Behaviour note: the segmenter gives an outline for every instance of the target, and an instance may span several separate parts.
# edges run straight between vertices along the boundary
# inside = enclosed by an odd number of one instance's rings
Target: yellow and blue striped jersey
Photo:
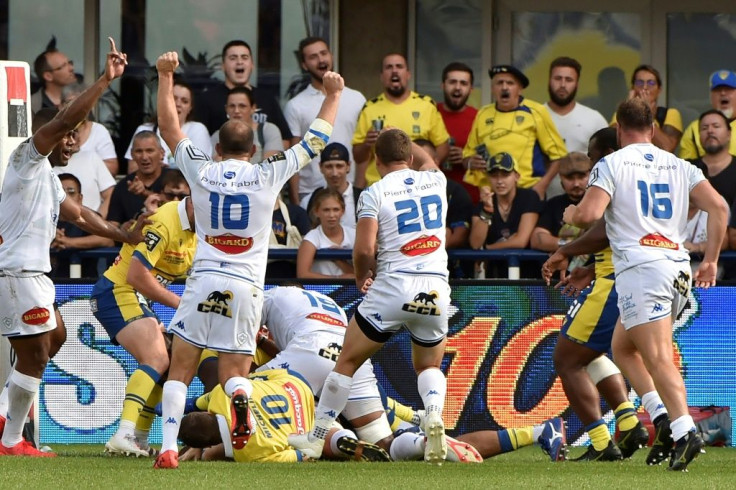
[[[192,264],[196,246],[196,235],[190,228],[186,212],[186,200],[176,202],[169,202],[160,207],[156,213],[149,217],[153,223],[144,227],[142,231],[144,240],[136,246],[124,244],[114,262],[103,275],[117,286],[123,286],[127,284],[127,275],[133,255],[139,259],[151,272],[154,277],[164,285],[170,284],[173,280],[186,275]]]

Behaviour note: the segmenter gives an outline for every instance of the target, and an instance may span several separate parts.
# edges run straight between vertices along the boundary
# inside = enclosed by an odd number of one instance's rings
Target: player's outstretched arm
[[[101,216],[94,211],[79,204],[71,199],[65,199],[60,206],[60,215],[63,220],[71,222],[83,230],[91,234],[111,239],[117,242],[136,244],[143,240],[140,231],[144,225],[151,223],[147,218],[148,214],[141,216],[133,229],[127,230],[119,226],[116,223],[104,220]]]
[[[327,71],[323,77],[323,85],[326,95],[319,112],[317,118],[325,121],[332,125],[334,125],[341,95],[344,88],[344,80],[337,72]]]
[[[433,158],[420,146],[413,142],[412,143],[412,153],[413,161],[411,166],[415,170],[421,171],[428,170],[439,170],[437,164]]]
[[[172,152],[176,150],[179,142],[186,137],[180,127],[173,94],[173,89],[174,73],[179,64],[177,52],[166,52],[159,56],[156,63],[156,67],[158,72],[158,86],[157,103],[158,123],[161,136]]]
[[[37,130],[33,137],[33,143],[39,153],[45,155],[49,154],[67,132],[72,130],[83,121],[113,80],[121,76],[127,63],[127,56],[123,53],[118,52],[113,39],[108,37],[111,47],[107,55],[105,70],[98,80],[66,106],[50,121]]]
[[[549,286],[553,274],[557,271],[561,271],[561,279],[565,280],[566,272],[570,258],[577,255],[582,255],[599,252],[609,245],[605,229],[605,219],[600,219],[587,231],[579,237],[571,242],[559,248],[550,257],[543,265],[542,270],[542,276]]]

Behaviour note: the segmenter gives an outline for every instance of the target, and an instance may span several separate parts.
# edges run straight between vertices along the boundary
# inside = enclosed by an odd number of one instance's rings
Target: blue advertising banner
[[[563,416],[567,420],[569,443],[586,442],[581,424],[570,408],[552,362],[552,354],[559,329],[570,302],[550,287],[517,281],[499,284],[490,282],[454,284],[453,288],[449,338],[443,368],[448,378],[445,419],[449,433],[530,425],[555,416]],[[120,347],[114,345],[91,313],[88,300],[92,284],[58,284],[57,300],[67,328],[67,342],[50,363],[44,375],[40,395],[39,420],[42,443],[105,443],[116,429],[128,376],[136,369],[136,361]],[[733,322],[733,308],[726,305],[736,305],[736,288],[718,287],[707,290],[696,290],[691,299],[691,306],[676,324],[674,335],[675,359],[684,375],[690,406],[727,406],[736,414],[736,363],[732,361],[736,346],[736,327]],[[394,336],[374,359],[376,375],[388,395],[414,407],[421,407],[412,366],[408,334],[403,332]],[[351,316],[361,297],[353,284],[307,285],[333,297]],[[156,305],[155,310],[164,324],[168,324],[173,314],[172,309]],[[158,420],[152,430],[152,443],[160,439],[160,426]],[[201,385],[195,380],[190,389],[191,397],[201,393]],[[172,290],[181,295],[183,285],[173,285]],[[611,411],[605,417],[613,424]],[[728,436],[736,433],[736,425]]]

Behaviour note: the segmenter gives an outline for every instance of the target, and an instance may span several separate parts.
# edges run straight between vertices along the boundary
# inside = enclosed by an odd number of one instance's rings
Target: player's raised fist
[[[174,51],[166,52],[159,56],[156,63],[156,68],[159,73],[173,73],[179,65],[178,54]]]
[[[337,72],[329,71],[324,74],[323,79],[323,85],[327,94],[334,94],[338,93],[342,91],[344,87],[344,80]]]
[[[108,37],[110,44],[110,50],[107,55],[105,71],[105,75],[108,81],[111,81],[119,77],[123,74],[125,66],[127,63],[127,55],[124,53],[118,52],[113,38]]]

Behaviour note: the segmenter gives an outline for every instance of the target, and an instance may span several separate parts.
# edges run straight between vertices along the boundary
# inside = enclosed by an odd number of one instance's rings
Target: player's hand
[[[344,88],[344,80],[338,73],[331,71],[327,71],[324,75],[322,80],[325,91],[327,95],[332,95],[341,93]]]
[[[706,261],[702,261],[695,273],[695,286],[706,289],[716,285],[717,262]]]
[[[372,285],[373,284],[373,280],[372,276],[367,278],[363,279],[356,278],[356,285],[360,292],[364,294],[366,294]]]
[[[202,459],[203,449],[199,448],[195,448],[189,447],[179,455],[179,461],[197,461]]]
[[[586,267],[576,267],[572,272],[562,279],[555,285],[555,289],[561,289],[561,294],[570,297],[577,297],[585,288],[589,286],[592,281],[595,277],[594,269]]]
[[[111,48],[107,55],[105,71],[105,76],[108,82],[120,77],[123,74],[125,66],[127,65],[127,55],[117,51],[115,43],[112,37],[108,37]]]
[[[153,213],[157,211],[163,200],[161,195],[157,193],[154,193],[145,198],[144,206],[147,212]]]
[[[569,264],[569,259],[558,250],[552,254],[542,266],[542,276],[548,286],[551,284],[551,279],[556,271],[560,271],[561,280],[565,280],[567,273],[567,268]]]
[[[162,54],[158,58],[156,62],[156,68],[159,73],[169,73],[173,74],[179,64],[178,53],[174,51],[170,51]]]
[[[123,235],[125,239],[122,241],[135,245],[143,241],[142,229],[146,226],[154,223],[148,218],[154,213],[146,212],[140,215],[135,222],[131,219],[121,226]]]
[[[573,218],[577,210],[577,205],[571,204],[565,210],[563,214],[563,222],[567,224],[574,225]]]

